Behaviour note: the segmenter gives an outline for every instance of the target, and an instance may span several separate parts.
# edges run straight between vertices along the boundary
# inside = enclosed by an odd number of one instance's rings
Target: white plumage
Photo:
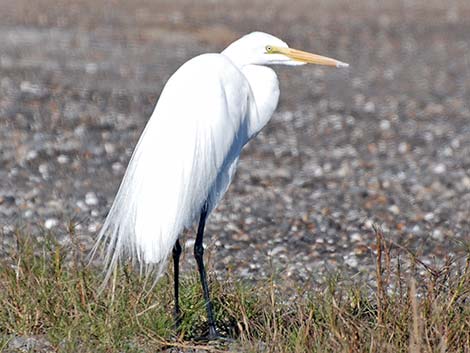
[[[186,228],[190,228],[197,220],[206,201],[209,214],[220,200],[231,182],[242,147],[261,130],[271,117],[278,102],[279,88],[277,77],[273,70],[261,65],[268,64],[298,65],[310,62],[336,66],[345,66],[341,62],[288,48],[287,44],[277,38],[265,33],[255,32],[236,41],[220,54],[204,54],[190,60],[180,67],[168,81],[134,151],[116,197],[99,235],[94,250],[103,242],[107,243],[105,258],[108,278],[120,259],[129,258],[141,265],[156,265],[160,272],[180,233]]]

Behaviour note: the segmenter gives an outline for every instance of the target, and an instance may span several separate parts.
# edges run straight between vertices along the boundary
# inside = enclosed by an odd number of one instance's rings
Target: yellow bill
[[[335,59],[303,51],[291,48],[276,47],[272,47],[272,51],[278,53],[285,55],[289,57],[294,60],[300,61],[306,63],[321,65],[331,66],[339,68],[349,67],[349,64],[339,61]]]

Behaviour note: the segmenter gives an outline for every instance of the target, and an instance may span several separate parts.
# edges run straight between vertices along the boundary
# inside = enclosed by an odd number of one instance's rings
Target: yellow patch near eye
[[[267,53],[272,53],[273,51],[273,47],[268,45],[268,46],[265,47]]]

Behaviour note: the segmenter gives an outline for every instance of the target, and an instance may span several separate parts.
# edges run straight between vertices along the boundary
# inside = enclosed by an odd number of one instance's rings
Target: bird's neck
[[[250,133],[251,137],[255,136],[268,122],[277,106],[279,98],[279,83],[276,73],[269,67],[257,65],[245,65],[240,68],[250,85],[254,99],[251,103],[251,109],[256,110],[251,112],[250,117]]]

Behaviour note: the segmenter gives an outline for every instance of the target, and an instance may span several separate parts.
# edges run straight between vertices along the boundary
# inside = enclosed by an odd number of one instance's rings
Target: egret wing
[[[158,264],[160,271],[182,229],[191,226],[198,217],[205,201],[211,210],[226,190],[231,179],[240,150],[248,140],[247,121],[250,109],[251,92],[248,83],[242,73],[227,58],[219,54],[205,54],[188,61],[167,82],[154,111],[135,149],[112,207],[100,233],[98,243],[105,239],[109,240],[106,255],[108,267],[108,277],[120,257],[127,256],[141,264]]]

